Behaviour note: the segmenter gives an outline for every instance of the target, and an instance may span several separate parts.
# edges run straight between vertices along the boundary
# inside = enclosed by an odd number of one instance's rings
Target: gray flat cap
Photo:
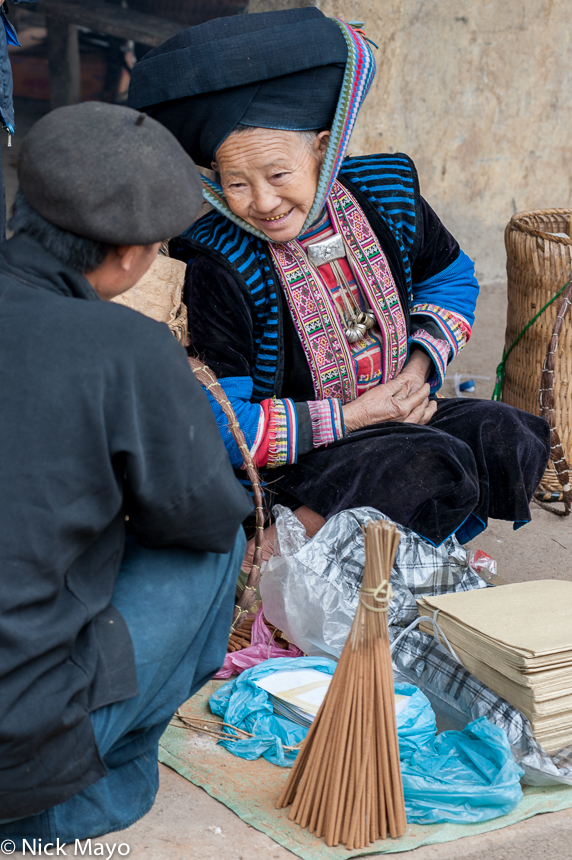
[[[176,236],[188,228],[197,217],[202,201],[201,183],[195,165],[170,131],[153,119],[130,108],[98,102],[88,102],[54,110],[38,121],[23,140],[18,161],[18,177],[21,189],[29,204],[47,220],[59,227],[88,238],[117,245],[148,244]]]

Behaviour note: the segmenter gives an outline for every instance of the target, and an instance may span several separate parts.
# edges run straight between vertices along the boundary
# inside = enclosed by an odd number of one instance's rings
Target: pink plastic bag
[[[303,656],[303,652],[291,642],[286,650],[273,643],[272,634],[263,621],[263,609],[261,605],[252,626],[251,646],[235,652],[227,653],[222,667],[214,677],[218,679],[228,678],[260,663],[270,658],[290,658]]]

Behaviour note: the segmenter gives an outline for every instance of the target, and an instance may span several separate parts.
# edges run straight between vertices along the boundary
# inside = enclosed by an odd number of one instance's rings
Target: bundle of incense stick
[[[359,602],[352,628],[323,703],[311,727],[276,806],[280,808],[293,804],[289,818],[319,837],[324,836],[328,846],[336,846],[341,842],[349,849],[360,849],[379,839],[403,836],[406,823],[396,724],[393,677],[387,623],[387,611],[391,594],[389,579],[399,541],[399,534],[394,525],[385,521],[370,522],[364,532],[366,560]]]

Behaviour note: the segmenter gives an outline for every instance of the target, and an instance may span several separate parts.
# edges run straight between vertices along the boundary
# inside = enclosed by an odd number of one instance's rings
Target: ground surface
[[[147,860],[249,860],[260,857],[276,860],[286,860],[295,856],[244,823],[230,810],[166,767],[160,765],[161,785],[155,805],[147,816],[127,830],[96,840],[110,846],[103,856],[107,856],[114,843],[125,843],[130,846],[130,857]],[[503,522],[493,521],[486,532],[473,542],[474,548],[481,548],[497,559],[500,577],[506,582],[546,578],[572,578],[572,520],[561,519],[534,506],[532,523],[517,532]],[[426,847],[409,853],[411,860],[556,860],[572,860],[572,810],[537,817],[502,830],[445,844]],[[453,377],[455,372],[490,377],[489,381],[477,381],[475,396],[489,398],[492,391],[495,369],[502,353],[506,312],[505,284],[496,284],[482,288],[472,340],[451,368],[444,390],[446,396],[454,396]],[[13,196],[16,185],[15,157],[22,136],[18,134],[13,149],[6,149],[4,139],[2,146],[9,201]],[[23,133],[46,109],[39,101],[17,104],[19,131]]]

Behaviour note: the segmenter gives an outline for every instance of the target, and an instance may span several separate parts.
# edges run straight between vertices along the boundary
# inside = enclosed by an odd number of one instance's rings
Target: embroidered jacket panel
[[[185,298],[188,304],[191,337],[196,348],[218,375],[240,414],[239,419],[259,466],[268,463],[268,434],[284,440],[273,465],[296,462],[296,456],[344,432],[340,401],[332,402],[330,426],[317,426],[328,418],[310,414],[309,403],[315,400],[309,370],[265,242],[245,232],[215,211],[196,222],[188,232],[171,244],[172,254],[193,263],[188,272]],[[361,206],[386,255],[397,286],[409,328],[410,344],[415,342],[427,350],[435,363],[434,389],[439,387],[447,364],[468,337],[478,288],[469,260],[420,195],[415,167],[407,156],[400,154],[347,159],[338,180],[349,188]],[[225,428],[223,414],[217,415],[233,465],[240,466],[242,461]],[[272,409],[264,402],[271,397],[290,398],[294,404]],[[293,414],[292,426],[286,425]]]

